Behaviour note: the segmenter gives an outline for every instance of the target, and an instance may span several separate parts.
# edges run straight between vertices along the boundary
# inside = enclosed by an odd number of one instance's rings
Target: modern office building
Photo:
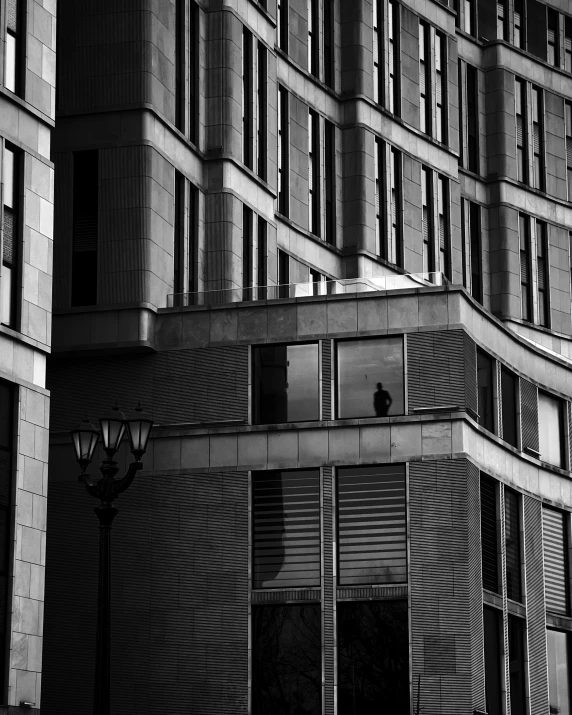
[[[94,421],[116,401],[128,411],[140,400],[157,422],[143,468],[122,500],[113,531],[112,620],[112,712],[128,715],[162,712],[261,715],[442,715],[541,715],[570,712],[572,381],[572,9],[566,0],[465,0],[448,4],[427,0],[218,0],[59,0],[57,125],[54,137],[55,192],[54,345],[48,368],[51,415],[43,708],[46,715],[89,713],[93,683],[98,538],[92,500],[79,483],[68,431],[86,414]]]
[[[55,42],[56,0],[10,0],[0,3],[0,541],[0,713],[26,712],[40,708],[41,688],[49,433],[49,394],[46,388],[46,359],[50,351],[51,325],[53,212],[54,173],[50,147],[55,115]]]

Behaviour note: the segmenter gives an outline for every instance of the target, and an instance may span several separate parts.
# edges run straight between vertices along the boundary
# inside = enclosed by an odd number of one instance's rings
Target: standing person
[[[392,403],[392,399],[389,393],[383,389],[382,382],[377,382],[377,390],[374,394],[374,407],[377,417],[383,417],[387,416],[390,407]]]

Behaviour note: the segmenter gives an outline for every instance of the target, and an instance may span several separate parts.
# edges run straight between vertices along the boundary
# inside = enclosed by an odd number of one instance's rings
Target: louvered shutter
[[[555,33],[554,29],[549,28],[547,31],[547,39],[549,44],[555,44]]]
[[[394,42],[390,40],[388,44],[389,44],[389,70],[390,74],[394,75]]]
[[[517,115],[516,119],[517,141],[517,146],[524,146],[524,124],[522,115]]]
[[[567,166],[571,168],[572,168],[572,137],[568,136],[566,138],[566,148]]]
[[[397,224],[397,210],[396,193],[396,189],[392,188],[391,193],[391,209],[392,223],[395,227]]]
[[[436,97],[437,105],[442,106],[443,86],[443,76],[441,72],[436,72]]]
[[[543,507],[543,533],[544,555],[545,597],[547,610],[562,614],[568,614],[568,582],[567,551],[566,544],[567,532],[564,513],[549,509]]]
[[[518,495],[506,488],[504,493],[505,503],[505,525],[506,547],[506,575],[507,597],[517,601],[522,601],[521,571],[520,548],[520,524],[519,501]]]
[[[380,216],[380,193],[379,180],[376,180],[375,185],[375,206],[376,216]]]
[[[439,214],[439,244],[440,250],[444,252],[446,247],[446,235],[445,218],[443,214]]]
[[[423,229],[423,240],[428,243],[429,239],[429,214],[427,206],[423,206],[422,212],[423,214],[422,218],[423,224],[422,231]]]
[[[538,291],[545,291],[545,283],[546,275],[545,263],[544,259],[539,258],[537,261],[538,286]]]
[[[270,471],[253,474],[254,528],[254,587],[259,588],[320,586],[320,513],[319,470]]]
[[[6,27],[17,35],[19,28],[19,15],[18,8],[19,0],[7,0],[6,7]]]
[[[420,62],[420,83],[421,93],[425,95],[426,89],[426,73],[425,62]]]
[[[528,259],[528,255],[526,251],[521,250],[520,253],[521,280],[522,283],[526,284],[528,283],[529,269],[528,267],[529,263]]]
[[[539,124],[535,122],[533,125],[533,136],[534,154],[540,154],[540,129]]]
[[[16,231],[16,215],[9,209],[4,206],[4,219],[3,250],[3,261],[5,265],[12,266],[14,261],[14,243]]]
[[[498,555],[497,532],[496,493],[496,485],[492,479],[481,477],[481,540],[482,562],[482,576],[483,588],[498,593]]]

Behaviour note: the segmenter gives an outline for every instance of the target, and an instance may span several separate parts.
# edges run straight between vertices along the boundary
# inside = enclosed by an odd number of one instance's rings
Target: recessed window
[[[482,578],[483,588],[498,594],[499,589],[498,568],[497,491],[495,481],[483,474],[480,481],[481,501],[481,540],[482,562]]]
[[[349,715],[381,713],[410,713],[409,680],[409,657],[408,610],[406,601],[383,601],[379,602],[343,602],[337,604],[338,638],[338,715]]]
[[[539,448],[540,454],[540,459],[553,465],[559,467],[563,467],[564,462],[563,457],[563,416],[562,404],[561,400],[539,390],[538,397]]]
[[[265,424],[318,420],[320,415],[319,400],[318,343],[306,344],[254,347],[254,423]]]
[[[252,613],[252,714],[259,715],[299,713],[306,715],[322,715],[321,693],[322,689],[321,615],[319,604],[255,606]]]
[[[514,715],[523,715],[527,712],[525,700],[525,622],[519,618],[509,615],[508,618],[508,649],[510,678],[509,682],[510,688],[510,712]]]
[[[477,373],[478,395],[478,420],[479,424],[492,433],[494,429],[493,408],[493,360],[485,353],[477,349]]]
[[[376,466],[344,467],[338,469],[338,568],[340,584],[407,583],[405,472],[404,465]]]
[[[0,310],[0,323],[14,327],[16,316],[16,293],[18,254],[20,229],[20,217],[19,172],[20,156],[19,152],[6,146],[4,150],[2,171],[3,185],[3,227],[2,260],[0,269],[1,279]]]
[[[493,608],[484,607],[483,611],[484,631],[485,692],[486,700],[486,711],[488,715],[502,715],[502,686],[501,663],[501,614]]]
[[[568,546],[568,514],[560,511],[547,508],[542,508],[542,522],[544,565],[544,579],[546,610],[563,615],[568,615],[569,611]]]
[[[570,637],[569,633],[548,629],[547,634],[547,648],[550,713],[558,713],[562,715],[570,715],[571,702],[570,697],[571,690],[570,685]]]
[[[506,575],[507,597],[518,602],[522,601],[521,555],[521,530],[520,507],[520,499],[518,494],[509,489],[505,489],[505,533]]]
[[[253,472],[253,569],[254,575],[253,584],[255,588],[283,588],[320,586],[320,477],[318,469],[308,470],[297,470]]]
[[[338,418],[379,417],[404,414],[403,342],[402,336],[385,338],[343,341],[337,343],[338,393]]]
[[[517,447],[517,376],[502,366],[501,371],[502,415],[502,438],[512,446]]]

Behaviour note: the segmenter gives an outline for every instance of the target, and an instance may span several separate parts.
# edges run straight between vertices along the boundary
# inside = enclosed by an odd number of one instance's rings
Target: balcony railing
[[[448,280],[441,272],[391,275],[366,278],[356,278],[296,283],[278,285],[222,289],[192,293],[177,293],[167,295],[167,308],[213,305],[245,301],[253,301],[347,294],[362,292],[401,290],[430,286],[442,286],[450,284]]]

